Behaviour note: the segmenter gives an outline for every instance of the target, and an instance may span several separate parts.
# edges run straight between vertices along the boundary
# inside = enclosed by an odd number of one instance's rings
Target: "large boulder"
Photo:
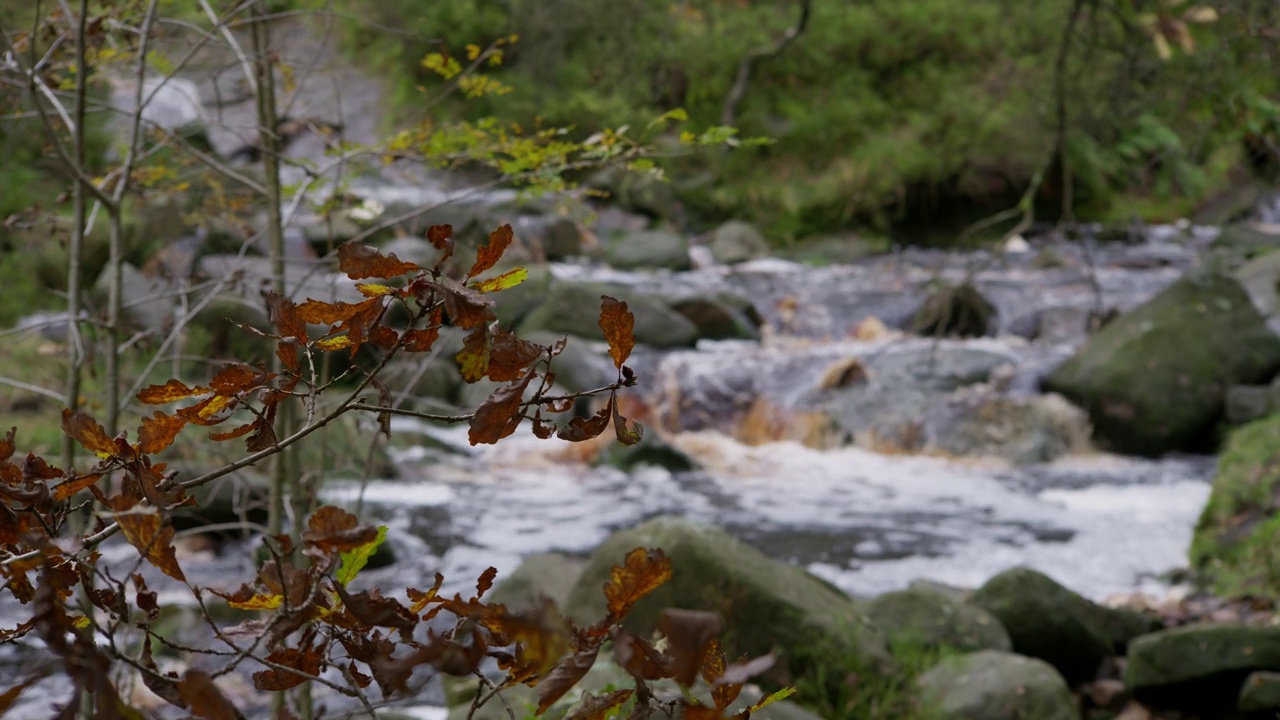
[[[608,241],[605,259],[611,266],[624,269],[641,268],[660,268],[674,270],[689,270],[692,265],[687,238],[673,232],[662,230],[650,230],[619,236]]]
[[[1243,222],[1224,226],[1210,247],[1211,251],[1222,259],[1229,265],[1236,266],[1248,261],[1271,253],[1280,248],[1280,226],[1269,224],[1250,222]]]
[[[1274,415],[1234,430],[1221,454],[1209,499],[1197,524],[1190,549],[1190,563],[1218,594],[1233,596],[1248,594],[1280,599],[1280,583],[1273,570],[1280,559],[1280,415]]]
[[[1225,393],[1231,385],[1264,382],[1280,367],[1280,338],[1273,333],[1237,279],[1215,273],[1201,279],[1183,278],[1141,307],[1108,324],[1046,379],[1045,388],[1063,395],[1089,412],[1096,434],[1114,450],[1152,456],[1174,450],[1201,446],[1223,412]]]
[[[1183,707],[1189,705],[1198,706],[1233,707],[1245,679],[1254,671],[1280,668],[1280,627],[1252,627],[1237,625],[1198,624],[1162,631],[1140,637],[1130,644],[1124,682],[1138,699],[1160,705]]]
[[[587,339],[604,340],[603,333],[598,324],[602,295],[608,295],[626,302],[635,319],[634,333],[637,343],[661,348],[691,346],[697,340],[697,329],[690,321],[655,298],[637,294],[622,287],[599,283],[558,282],[552,285],[543,302],[529,313],[518,325],[521,334],[539,330],[576,335]]]
[[[673,517],[658,517],[637,527],[615,533],[593,553],[567,601],[566,612],[579,625],[596,622],[607,614],[603,589],[614,565],[620,565],[628,552],[637,547],[661,548],[672,561],[673,577],[634,606],[624,625],[632,631],[646,636],[653,632],[662,611],[669,607],[717,611],[725,620],[726,653],[732,658],[743,652],[756,656],[775,651],[784,665],[794,672],[831,657],[847,658],[872,670],[888,670],[892,665],[884,637],[855,602],[835,588],[799,568],[768,557],[717,528]]]
[[[974,605],[967,605],[939,592],[922,589],[909,589],[881,595],[867,605],[867,613],[872,622],[881,628],[890,638],[907,640],[931,648],[949,648],[966,652],[990,649],[1007,651],[1013,649],[1009,634],[994,615]]]
[[[933,709],[940,720],[1078,720],[1080,716],[1068,686],[1054,668],[1043,661],[997,650],[986,650],[946,659],[919,677],[917,682],[927,707]]]
[[[1008,632],[1015,652],[1047,661],[1072,683],[1094,679],[1103,661],[1113,653],[1113,643],[1101,619],[1104,609],[1064,587],[1042,573],[1026,568],[1015,568],[995,576],[974,594],[969,602],[988,611],[998,618]]]
[[[708,241],[708,247],[714,260],[721,264],[735,264],[767,256],[770,250],[767,240],[755,227],[745,221],[731,220],[713,230]]]

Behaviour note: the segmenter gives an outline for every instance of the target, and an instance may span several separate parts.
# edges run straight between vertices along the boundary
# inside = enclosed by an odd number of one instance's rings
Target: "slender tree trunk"
[[[281,209],[281,191],[275,91],[271,53],[270,30],[263,0],[253,5],[252,41],[255,76],[255,94],[260,147],[266,192],[266,225],[264,229],[272,274],[272,290],[281,295],[286,295],[285,254]],[[285,503],[289,477],[286,453],[275,455],[268,521],[268,531],[277,536],[284,531]],[[282,411],[277,421],[277,437],[282,436],[286,429],[284,408],[290,404],[282,403]],[[278,358],[273,360],[273,369],[279,372],[282,368]]]
[[[1074,224],[1073,191],[1073,176],[1067,148],[1068,124],[1066,74],[1070,47],[1085,0],[1074,0],[1072,5],[1055,62],[1056,136],[1059,167],[1061,173],[1062,213],[1062,223]]]
[[[68,337],[66,356],[65,398],[69,409],[78,411],[82,376],[81,371],[84,358],[84,344],[80,336],[78,322],[81,310],[82,257],[89,191],[78,178],[73,186],[73,221],[68,249],[67,311]],[[72,160],[81,168],[85,167],[85,151],[84,123],[86,115],[86,85],[87,81],[85,44],[88,6],[87,0],[80,0],[76,26],[76,61],[77,69],[73,112],[74,126],[70,128],[72,135]],[[62,434],[61,459],[64,468],[71,468],[75,465],[76,443],[68,434]]]

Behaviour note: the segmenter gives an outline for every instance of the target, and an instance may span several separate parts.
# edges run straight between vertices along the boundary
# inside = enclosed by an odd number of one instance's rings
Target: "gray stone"
[[[866,608],[870,620],[877,625],[892,639],[900,639],[922,644],[929,648],[950,648],[966,652],[989,649],[1009,651],[1012,647],[1010,637],[998,619],[988,612],[974,605],[967,605],[941,594],[922,589],[910,589],[884,594],[874,599]]]
[[[995,576],[975,593],[971,602],[996,616],[1008,631],[1015,652],[1048,661],[1070,682],[1086,681],[1094,678],[1103,661],[1113,653],[1113,643],[1100,618],[1104,609],[1062,586],[1044,574],[1025,568],[1016,568]]]
[[[1048,462],[1068,454],[1087,451],[1090,447],[1091,430],[1087,414],[1056,394],[1015,397],[980,394],[976,399],[954,398],[934,405],[935,410],[926,414],[925,423],[929,445],[951,455],[1004,458],[1018,465]]]
[[[921,694],[940,720],[1079,720],[1080,715],[1067,684],[1051,665],[1039,660],[997,650],[987,650],[946,659],[917,679]]]
[[[715,261],[721,264],[735,264],[768,256],[770,248],[766,239],[755,227],[745,221],[731,220],[713,230],[708,241],[708,246]]]
[[[624,269],[645,268],[661,268],[673,270],[688,270],[692,266],[687,238],[676,233],[662,230],[650,230],[627,235],[623,235],[607,241],[606,261],[613,267]]]
[[[734,632],[726,638],[726,654],[732,658],[744,652],[754,657],[774,650],[784,665],[797,672],[833,654],[852,658],[874,670],[889,670],[891,665],[884,637],[853,600],[799,568],[770,558],[717,528],[672,517],[660,517],[631,529],[617,532],[594,552],[568,599],[567,614],[579,625],[596,622],[607,614],[603,588],[613,566],[621,564],[628,552],[637,547],[662,549],[672,562],[673,577],[635,605],[623,626],[645,637],[653,631],[662,610],[672,607],[717,611]]]

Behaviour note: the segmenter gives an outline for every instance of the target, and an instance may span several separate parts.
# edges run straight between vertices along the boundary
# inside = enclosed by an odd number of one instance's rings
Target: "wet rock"
[[[399,354],[386,364],[379,378],[391,392],[394,398],[403,395],[418,401],[454,404],[459,402],[461,389],[465,384],[454,356],[463,346],[464,332],[450,326],[443,329],[430,352],[420,355]]]
[[[998,618],[1008,632],[1015,652],[1044,660],[1052,665],[1071,683],[1093,679],[1104,659],[1112,654],[1112,641],[1100,619],[1104,609],[1059,584],[1044,574],[1025,568],[1016,568],[997,575],[976,592],[971,600],[973,604],[988,611]]]
[[[556,281],[547,265],[529,265],[525,267],[528,274],[525,281],[515,286],[493,294],[495,315],[503,327],[509,329],[515,327],[546,299]]]
[[[770,252],[769,244],[760,231],[750,224],[739,220],[732,220],[721,225],[712,231],[708,243],[712,256],[717,263],[729,265],[769,256]]]
[[[637,604],[623,625],[644,637],[652,632],[663,609],[672,607],[718,611],[733,632],[727,639],[726,655],[733,657],[745,652],[754,657],[774,650],[784,665],[798,672],[812,662],[830,661],[831,655],[848,657],[873,670],[889,670],[891,665],[883,633],[868,620],[855,601],[799,568],[771,559],[717,528],[673,517],[660,517],[634,528],[615,533],[591,555],[586,568],[570,595],[566,613],[579,624],[595,622],[605,615],[605,597],[601,590],[613,566],[621,563],[628,552],[637,547],[661,548],[672,561],[673,577]]]
[[[918,334],[933,337],[983,337],[995,329],[996,308],[974,286],[967,283],[955,286],[943,286],[930,294],[912,320],[912,331]]]
[[[567,218],[558,218],[547,226],[540,237],[542,252],[546,260],[553,261],[579,256],[583,254],[583,230],[574,220]]]
[[[888,251],[889,247],[887,242],[863,238],[853,234],[840,234],[807,239],[798,246],[785,253],[787,257],[808,265],[822,267],[854,263],[871,255]]]
[[[1256,712],[1280,710],[1280,672],[1260,672],[1252,672],[1243,683],[1237,702],[1237,708],[1243,712]]]
[[[544,597],[551,599],[559,607],[565,606],[569,593],[583,569],[584,562],[559,553],[546,553],[526,558],[516,570],[505,578],[500,578],[487,600],[502,604],[514,610],[534,606]]]
[[[1256,258],[1269,254],[1280,248],[1280,226],[1265,223],[1245,222],[1225,226],[1210,246],[1210,250],[1225,261],[1228,266],[1237,266]]]
[[[1185,626],[1142,636],[1130,644],[1125,680],[1127,687],[1143,702],[1183,709],[1211,707],[1227,708],[1235,706],[1244,680],[1254,671],[1280,668],[1280,627],[1249,627],[1237,625],[1202,624]]]
[[[563,339],[567,340],[564,349],[551,363],[551,368],[556,376],[556,387],[569,392],[579,392],[601,387],[614,381],[618,373],[605,348],[597,342],[580,337],[545,331],[532,331],[521,334],[521,338],[549,347]]]
[[[1212,275],[1203,279],[1184,278],[1144,305],[1108,324],[1047,378],[1044,388],[1061,394],[1088,411],[1097,436],[1117,451],[1151,456],[1204,444],[1204,439],[1223,412],[1226,390],[1229,385],[1255,383],[1271,377],[1280,366],[1280,339],[1269,328],[1240,283],[1228,276]]]
[[[1254,595],[1272,598],[1280,597],[1280,584],[1272,571],[1280,546],[1280,520],[1277,516],[1276,496],[1280,491],[1280,454],[1280,415],[1274,415],[1233,430],[1221,455],[1209,499],[1195,529],[1190,550],[1191,565],[1217,593],[1227,596]]]
[[[629,472],[641,466],[659,467],[672,472],[686,472],[698,468],[699,464],[693,457],[672,445],[655,432],[646,432],[640,443],[630,446],[626,446],[619,443],[611,444],[597,456],[597,463],[610,465]]]
[[[711,339],[744,339],[751,340],[759,338],[760,317],[749,300],[740,296],[723,295],[714,297],[690,297],[672,302],[671,308],[685,317],[697,327],[700,338]]]
[[[676,233],[663,230],[651,230],[619,236],[606,241],[605,259],[612,267],[624,269],[647,268],[660,268],[674,270],[687,270],[692,267],[688,239]]]
[[[1068,686],[1052,666],[1042,661],[996,650],[986,650],[947,659],[921,676],[917,682],[922,695],[935,709],[940,720],[1078,720],[1079,714]]]
[[[981,650],[1012,650],[1012,645],[1008,633],[993,615],[975,605],[967,605],[941,594],[921,589],[910,589],[881,595],[867,605],[867,613],[871,621],[882,629],[890,638],[911,640],[930,648],[946,647],[966,652]]]
[[[690,346],[697,340],[697,328],[687,319],[656,298],[637,294],[617,286],[594,283],[558,282],[553,284],[543,303],[528,314],[519,325],[520,334],[540,330],[573,335],[595,340],[604,340],[598,321],[602,294],[627,302],[628,308],[635,316],[635,336],[638,343],[660,348]]]
[[[976,400],[960,397],[934,406],[936,410],[926,414],[926,426],[930,446],[952,455],[1005,458],[1016,464],[1030,464],[1048,462],[1065,455],[1090,449],[1090,428],[1087,414],[1057,394],[1027,397],[979,396]]]

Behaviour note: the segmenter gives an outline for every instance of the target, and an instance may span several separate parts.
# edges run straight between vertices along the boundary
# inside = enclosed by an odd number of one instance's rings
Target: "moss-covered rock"
[[[977,606],[964,604],[943,594],[922,589],[909,589],[880,595],[867,606],[868,617],[891,638],[901,638],[919,643],[928,648],[946,647],[966,652],[989,649],[1009,651],[1013,647],[1008,633],[995,616]]]
[[[1190,550],[1191,565],[1215,591],[1224,595],[1256,594],[1271,597],[1280,597],[1280,437],[1280,415],[1274,415],[1233,430],[1220,458],[1211,493],[1195,530]]]
[[[1280,339],[1271,331],[1239,282],[1232,277],[1216,274],[1201,278],[1183,278],[1141,307],[1108,324],[1047,378],[1046,389],[1060,393],[1088,411],[1097,436],[1117,451],[1155,456],[1176,449],[1202,447],[1223,412],[1226,389],[1233,384],[1264,382],[1280,367]]]
[[[674,270],[686,270],[692,267],[688,239],[674,232],[662,230],[647,230],[631,234],[618,236],[608,241],[605,259],[613,267],[628,269],[635,268],[660,268]]]
[[[986,650],[946,659],[920,677],[918,683],[921,693],[936,709],[939,720],[1077,720],[1080,716],[1067,684],[1054,668],[1043,661],[997,650]]]
[[[635,606],[624,625],[643,636],[652,632],[662,611],[669,607],[710,610],[720,613],[725,621],[724,639],[727,654],[732,657],[744,652],[754,656],[776,651],[784,666],[796,672],[822,657],[850,657],[870,668],[888,669],[891,665],[884,635],[866,616],[855,601],[801,569],[770,558],[719,529],[672,517],[660,517],[628,530],[617,532],[593,553],[571,594],[565,611],[578,624],[595,622],[606,615],[603,587],[613,566],[621,563],[628,552],[636,547],[661,548],[672,561],[673,577]]]
[[[1225,226],[1211,245],[1211,250],[1223,260],[1227,266],[1235,266],[1270,253],[1280,248],[1280,235],[1274,226],[1261,225],[1257,223],[1245,222]]]
[[[640,295],[622,287],[600,283],[561,282],[553,284],[543,302],[523,319],[518,328],[521,334],[539,330],[575,335],[592,340],[603,340],[603,333],[598,324],[601,295],[608,295],[626,302],[635,319],[635,338],[638,343],[660,348],[691,346],[698,337],[697,328],[687,319],[656,298]]]
[[[770,250],[768,243],[763,234],[751,224],[740,220],[730,220],[713,230],[708,242],[708,247],[715,261],[722,264],[734,264],[767,256]]]
[[[551,599],[559,607],[564,607],[569,595],[583,568],[583,561],[558,553],[546,553],[526,558],[514,572],[504,578],[499,579],[488,599],[514,609],[533,606],[543,597]]]
[[[1113,644],[1101,620],[1103,609],[1043,574],[1027,568],[1016,568],[995,576],[975,593],[969,602],[992,613],[1008,632],[1015,652],[1047,661],[1069,681],[1074,682],[1093,679],[1103,660],[1112,654]]]
[[[1243,712],[1280,711],[1280,672],[1257,671],[1250,674],[1244,682],[1238,697],[1237,708]]]
[[[1181,627],[1143,636],[1131,643],[1125,675],[1125,683],[1138,699],[1161,705],[1184,707],[1234,707],[1245,677],[1257,670],[1273,670],[1280,666],[1280,627],[1250,627],[1239,625],[1200,624]]]

